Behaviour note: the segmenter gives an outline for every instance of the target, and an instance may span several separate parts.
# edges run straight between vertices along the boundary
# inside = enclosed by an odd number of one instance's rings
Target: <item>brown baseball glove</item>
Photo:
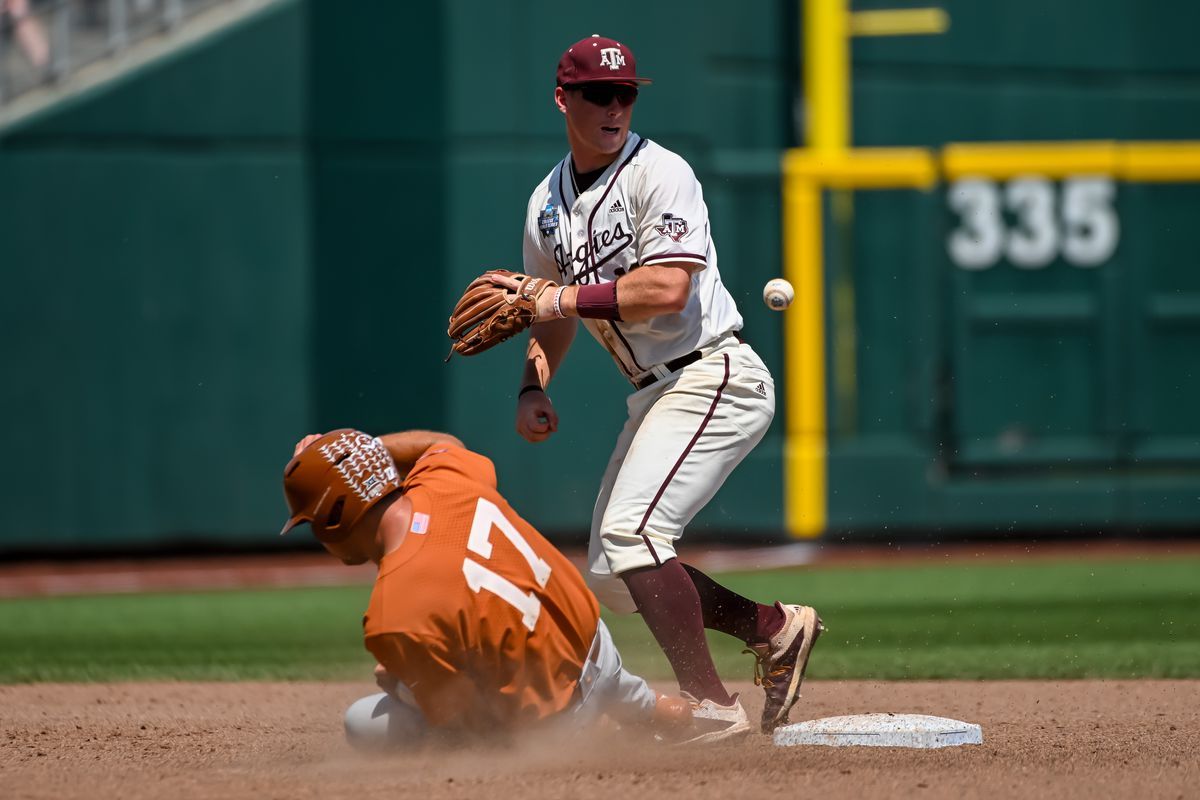
[[[516,335],[537,321],[537,305],[539,296],[546,291],[557,288],[557,284],[551,281],[505,270],[488,270],[470,283],[458,301],[450,316],[447,334],[453,341],[451,354],[470,356],[480,353]]]

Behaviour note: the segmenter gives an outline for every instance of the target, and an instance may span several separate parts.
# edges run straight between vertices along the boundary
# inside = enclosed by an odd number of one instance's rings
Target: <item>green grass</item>
[[[822,569],[730,574],[721,577],[728,585],[756,599],[805,602],[817,606],[830,629],[818,646],[808,674],[818,678],[957,678],[1200,677],[1200,558],[1092,561]],[[367,678],[372,661],[362,648],[360,621],[369,587],[331,588],[0,600],[0,682],[160,679],[198,680]],[[668,678],[670,671],[639,618],[606,616],[629,667],[649,678]],[[720,672],[730,678],[749,677],[750,660],[732,638],[710,635]]]
[[[725,585],[762,601],[777,599],[816,605],[828,628],[809,665],[810,678],[942,679],[1200,677],[1200,558],[1173,560],[1030,562],[976,566],[955,565],[769,572],[723,575]],[[665,661],[653,650],[641,619],[609,619],[631,670],[663,675]],[[714,656],[723,676],[749,675],[751,662],[740,643],[720,634],[709,634]]]
[[[371,589],[362,587],[40,598],[0,601],[0,682],[171,679],[189,680],[318,679],[369,677],[373,661],[363,648],[360,620]]]

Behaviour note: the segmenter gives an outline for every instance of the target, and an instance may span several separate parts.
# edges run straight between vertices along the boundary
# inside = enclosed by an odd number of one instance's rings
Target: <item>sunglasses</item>
[[[581,92],[583,99],[590,103],[606,108],[615,98],[621,106],[627,107],[632,105],[638,96],[638,90],[636,86],[613,84],[582,84],[571,88],[577,89]]]

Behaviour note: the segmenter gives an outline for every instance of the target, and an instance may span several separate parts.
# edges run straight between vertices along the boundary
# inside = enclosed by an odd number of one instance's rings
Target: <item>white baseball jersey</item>
[[[637,267],[677,261],[695,265],[688,304],[680,313],[663,315],[639,322],[612,322],[594,319],[581,320],[595,338],[607,349],[627,378],[635,378],[664,363],[711,344],[722,335],[741,328],[743,322],[733,299],[721,281],[701,186],[684,158],[632,132],[618,157],[587,190],[580,192],[574,184],[569,153],[533,191],[528,205],[523,251],[525,272],[567,284],[607,284]]]

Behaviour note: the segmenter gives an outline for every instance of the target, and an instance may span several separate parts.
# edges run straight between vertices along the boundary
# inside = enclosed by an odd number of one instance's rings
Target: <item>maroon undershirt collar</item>
[[[580,173],[577,171],[572,157],[570,161],[570,168],[573,185],[577,197],[590,188],[608,168],[609,164],[596,170],[584,173]]]

